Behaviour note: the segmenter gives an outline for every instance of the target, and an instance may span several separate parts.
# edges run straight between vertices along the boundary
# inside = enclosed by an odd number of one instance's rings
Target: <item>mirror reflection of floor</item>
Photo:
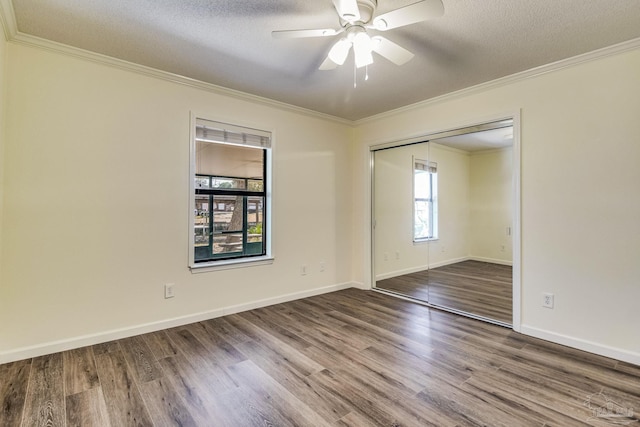
[[[510,324],[512,320],[512,266],[469,260],[429,270],[421,271],[378,281],[375,286],[380,289],[391,291],[417,299],[427,301],[431,304],[458,310]]]

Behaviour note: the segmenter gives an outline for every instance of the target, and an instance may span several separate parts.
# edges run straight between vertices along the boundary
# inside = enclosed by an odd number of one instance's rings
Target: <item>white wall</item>
[[[507,148],[472,152],[469,161],[469,186],[469,254],[472,259],[507,264],[512,263],[512,238],[506,230],[512,226],[513,195],[512,188],[512,181],[513,169],[512,164],[513,148]]]
[[[522,111],[521,144],[522,330],[526,333],[640,363],[640,342],[637,329],[640,319],[637,303],[640,299],[640,198],[636,197],[640,183],[640,146],[638,142],[640,102],[640,50],[636,49],[505,84],[424,104],[360,122],[356,135],[361,145],[361,160],[358,165],[364,178],[357,183],[366,191],[367,164],[365,158],[370,145],[486,121],[509,112]],[[356,280],[368,282],[366,263],[366,227],[361,227],[353,238],[356,244],[364,243],[354,254],[365,266]],[[556,305],[553,311],[541,306],[543,292],[554,292]],[[358,212],[365,217],[369,208],[365,199]]]
[[[257,305],[347,286],[351,279],[351,205],[352,201],[350,127],[342,123],[257,102],[230,97],[35,48],[9,43],[7,77],[7,136],[5,144],[2,286],[0,362],[95,341]],[[273,264],[194,274],[188,269],[189,132],[191,110],[201,117],[274,131]],[[163,283],[175,283],[176,298],[163,299]],[[300,265],[308,264],[309,274],[300,276]],[[320,261],[326,262],[326,272],[319,272]]]

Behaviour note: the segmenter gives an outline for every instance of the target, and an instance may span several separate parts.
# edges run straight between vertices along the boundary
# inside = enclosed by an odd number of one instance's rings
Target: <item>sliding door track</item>
[[[371,288],[372,291],[384,294],[415,303],[431,308],[455,314],[469,318],[504,327],[512,329],[512,324],[500,321],[490,318],[473,314],[471,313],[430,303],[419,299],[414,298],[395,292],[377,288]]]

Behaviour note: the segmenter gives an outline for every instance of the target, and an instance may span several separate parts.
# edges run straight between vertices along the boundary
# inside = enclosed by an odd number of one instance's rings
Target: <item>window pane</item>
[[[414,239],[428,238],[432,237],[431,226],[431,208],[432,204],[428,201],[415,201],[414,226]]]
[[[415,192],[414,197],[417,199],[431,199],[431,190],[430,179],[431,175],[429,172],[416,170],[414,176],[414,190]]]
[[[200,177],[196,176],[195,181],[195,188],[209,188],[210,186],[210,178],[208,177]]]
[[[246,188],[250,191],[260,191],[260,192],[264,191],[264,187],[263,182],[262,180],[249,179],[251,180],[248,180],[248,188]]]
[[[218,232],[237,231],[241,231],[244,223],[242,202],[243,196],[213,196],[213,229],[214,233]]]
[[[199,196],[197,195],[195,199],[195,208],[194,212],[195,216],[194,226],[195,230],[195,246],[207,246],[209,243],[209,222],[210,218],[209,211],[209,196]]]
[[[247,218],[248,234],[247,241],[249,245],[256,249],[260,249],[259,253],[262,253],[261,245],[255,245],[255,243],[263,242],[263,236],[264,198],[260,197],[249,197],[247,203]]]
[[[245,179],[227,178],[213,177],[211,187],[218,189],[245,189]]]
[[[220,234],[214,235],[213,240],[213,255],[220,255],[238,253],[242,254],[242,233],[234,233],[232,234]]]

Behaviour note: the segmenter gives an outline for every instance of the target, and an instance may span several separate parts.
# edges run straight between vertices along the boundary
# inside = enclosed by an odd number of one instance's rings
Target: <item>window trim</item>
[[[199,262],[195,262],[195,237],[194,233],[195,221],[193,211],[195,204],[196,188],[195,184],[196,170],[196,143],[197,135],[196,126],[198,120],[226,123],[226,121],[213,118],[207,118],[208,114],[199,114],[192,111],[190,115],[189,177],[188,232],[188,266],[192,273],[204,272],[261,265],[271,264],[275,258],[272,251],[273,243],[272,219],[273,215],[272,195],[273,179],[273,171],[272,162],[275,139],[273,130],[263,130],[271,134],[271,147],[263,148],[265,155],[264,174],[265,187],[264,196],[264,212],[263,225],[265,232],[263,237],[265,241],[265,255],[255,255]],[[266,127],[248,124],[238,123],[234,120],[230,127],[240,127],[259,130]],[[249,197],[251,192],[242,192]]]

